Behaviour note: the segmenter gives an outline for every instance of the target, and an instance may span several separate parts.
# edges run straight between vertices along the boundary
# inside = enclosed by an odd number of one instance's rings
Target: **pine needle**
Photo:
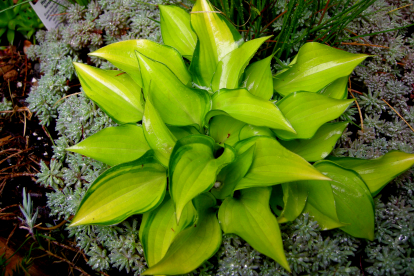
[[[364,132],[364,128],[362,114],[360,107],[354,95],[353,96],[351,85],[351,81],[349,77],[349,86],[348,91],[354,99],[355,102],[359,113],[361,124],[361,131]]]
[[[398,116],[407,124],[410,129],[414,132],[414,130],[412,126],[402,117],[398,111],[389,104],[386,100],[382,99],[382,101],[384,101]]]
[[[60,99],[54,104],[52,108],[56,106],[58,103],[64,99],[74,95],[77,95],[82,93],[84,92],[78,92],[76,93],[75,93],[65,96]]]

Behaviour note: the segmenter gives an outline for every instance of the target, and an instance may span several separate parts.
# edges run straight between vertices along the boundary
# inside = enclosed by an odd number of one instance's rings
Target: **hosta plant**
[[[160,6],[162,35],[166,46],[147,40],[130,40],[109,45],[90,54],[107,60],[121,70],[103,70],[75,62],[75,67],[84,92],[119,125],[102,130],[68,149],[93,158],[112,166],[93,182],[85,195],[70,226],[91,224],[110,225],[119,223],[131,215],[143,214],[140,229],[140,237],[148,268],[142,275],[173,275],[187,273],[195,269],[217,252],[222,240],[222,232],[237,234],[258,251],[268,256],[290,272],[289,264],[285,256],[279,224],[292,221],[304,212],[309,213],[324,230],[339,228],[353,236],[373,240],[374,236],[374,209],[373,198],[389,181],[413,165],[414,155],[401,152],[391,152],[375,160],[333,157],[329,155],[348,123],[335,121],[352,103],[354,99],[347,99],[347,80],[354,68],[368,56],[352,54],[317,43],[306,43],[288,67],[272,76],[270,64],[273,56],[252,63],[254,55],[271,37],[262,37],[246,42],[232,24],[205,0],[197,0],[190,14],[176,6]]]

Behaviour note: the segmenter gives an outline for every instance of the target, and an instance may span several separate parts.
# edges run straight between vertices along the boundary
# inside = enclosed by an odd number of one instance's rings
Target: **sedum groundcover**
[[[43,164],[39,179],[40,184],[52,186],[56,190],[49,195],[49,205],[53,214],[67,219],[75,213],[88,187],[108,166],[78,154],[65,152],[65,148],[72,146],[102,129],[116,124],[83,94],[73,95],[59,101],[68,92],[78,92],[67,85],[67,80],[76,81],[72,62],[87,62],[105,69],[112,68],[110,64],[93,57],[86,58],[85,53],[91,52],[104,45],[123,40],[145,38],[161,42],[160,26],[153,20],[159,20],[158,10],[154,5],[126,1],[114,3],[107,1],[99,1],[90,3],[87,9],[77,6],[70,7],[65,16],[70,27],[36,34],[41,44],[31,49],[32,57],[40,57],[44,75],[30,95],[30,109],[35,110],[45,125],[55,125],[59,138],[55,140],[54,155],[49,165]],[[316,273],[330,275],[354,275],[362,272],[375,275],[413,274],[413,259],[410,248],[413,244],[412,171],[407,171],[375,197],[375,238],[372,242],[356,239],[340,231],[321,231],[317,223],[305,213],[293,222],[280,225],[287,259],[294,274]],[[395,31],[364,38],[364,44],[381,45],[389,48],[354,45],[341,45],[349,51],[370,54],[375,54],[354,71],[352,91],[363,91],[363,95],[354,92],[362,109],[364,130],[353,127],[344,132],[332,154],[336,156],[347,156],[361,158],[376,158],[394,149],[412,153],[413,133],[404,122],[383,100],[395,108],[408,122],[412,122],[414,116],[411,97],[413,78],[413,38],[404,36],[404,31]],[[138,238],[140,216],[135,216],[116,226],[83,226],[69,229],[69,234],[75,236],[78,244],[90,257],[91,266],[101,271],[114,267],[138,274],[146,269],[143,250]],[[254,250],[241,239],[233,235],[224,235],[222,246],[214,257],[193,273],[208,275],[283,275],[287,273],[275,262]],[[412,22],[410,7],[394,10],[405,5],[403,1],[397,3],[378,1],[364,12],[369,20],[358,18],[346,26],[354,33],[363,34],[400,27]],[[347,109],[343,119],[354,120],[360,125],[356,108]],[[268,28],[272,31],[278,32],[283,15]],[[274,9],[284,10],[287,4],[279,0]],[[276,65],[277,70],[291,61],[287,59]],[[299,24],[305,29],[309,23],[303,19]],[[324,18],[329,21],[329,10]],[[310,12],[305,9],[303,18]],[[296,53],[293,48],[291,58]]]

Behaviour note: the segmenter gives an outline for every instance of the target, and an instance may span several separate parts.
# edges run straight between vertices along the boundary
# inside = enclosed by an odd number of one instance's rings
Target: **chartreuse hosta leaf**
[[[141,76],[140,69],[135,51],[138,51],[144,55],[151,57],[151,58],[164,64],[186,85],[191,84],[191,77],[179,52],[175,49],[169,46],[159,44],[149,40],[140,39],[136,40],[128,40],[110,44],[91,53],[89,55],[100,57],[106,59],[118,68],[126,73],[138,84],[142,87],[143,86]]]
[[[92,184],[87,191],[81,202],[76,214],[72,221],[71,226],[90,224],[110,225],[119,223],[130,216],[147,212],[157,207],[162,201],[165,194],[167,179],[166,169],[158,163],[154,157],[153,151],[149,150],[144,156],[137,160],[112,167],[99,176]]]
[[[273,55],[262,60],[255,62],[248,66],[245,72],[245,75],[242,87],[245,87],[250,93],[263,99],[268,100],[272,98],[273,94],[273,81],[271,67],[270,63],[273,57]]]
[[[212,80],[212,88],[214,92],[220,89],[225,88],[230,89],[234,89],[239,87],[240,80],[245,69],[251,59],[258,49],[265,41],[272,36],[267,36],[269,37],[265,37],[252,40],[245,43],[238,48],[229,53],[219,61]]]
[[[257,136],[238,142],[235,146],[236,151],[241,154],[255,144],[255,151],[252,165],[246,175],[238,183],[236,187],[237,190],[253,187],[264,186],[269,186],[282,183],[303,180],[317,179],[318,180],[331,180],[322,174],[312,166],[308,162],[298,155],[286,149],[282,146],[274,138],[263,136]]]
[[[318,43],[314,42],[310,42],[301,47],[297,55],[296,63],[290,68],[284,72],[275,76],[273,86],[278,93],[284,96],[297,91],[302,91],[317,92],[332,82],[342,77],[348,76],[358,64],[369,56],[362,54],[353,54]]]
[[[170,194],[175,204],[177,220],[179,222],[182,211],[186,204],[198,195],[211,189],[215,182],[217,174],[226,165],[232,162],[235,158],[235,151],[229,146],[225,145],[224,150],[220,156],[216,158],[215,155],[220,153],[223,148],[216,146],[214,140],[208,136],[200,135],[190,135],[179,140],[175,146],[170,158],[169,168]]]
[[[161,260],[165,255],[173,240],[176,235],[189,226],[193,225],[196,219],[197,213],[193,206],[192,202],[189,202],[184,209],[180,222],[177,225],[175,214],[174,204],[168,193],[167,193],[162,204],[150,212],[144,213],[142,220],[139,233],[139,239],[143,247],[145,259],[149,267],[153,266]]]
[[[200,86],[209,87],[218,63],[221,60],[229,53],[240,46],[243,43],[243,39],[235,27],[222,15],[218,12],[214,10],[213,6],[206,0],[198,0],[193,7],[191,14],[191,24],[193,29],[197,35],[198,40],[190,68],[194,82]]]
[[[348,85],[348,76],[345,76],[334,81],[320,91],[320,93],[326,96],[337,99],[346,99],[348,94],[348,89],[347,91]]]
[[[239,141],[239,131],[247,124],[229,116],[223,115],[219,115],[212,118],[209,125],[209,136],[213,138],[218,144],[227,144],[232,146]]]
[[[384,186],[397,176],[407,170],[414,165],[414,154],[412,154],[396,151],[392,151],[378,158],[370,160],[346,157],[342,158],[336,157],[330,157],[331,160],[342,167],[356,171],[360,175],[367,185],[373,196],[374,196],[380,192]]]
[[[347,233],[355,237],[361,238],[365,238],[370,240],[374,240],[374,201],[368,188],[360,176],[354,171],[345,169],[330,161],[322,161],[315,164],[316,168],[328,176],[333,179],[329,183],[332,188],[332,191],[334,196],[336,209],[338,216],[340,222],[347,224],[339,228]]]
[[[173,47],[179,51],[182,56],[190,60],[192,59],[192,56],[196,46],[197,40],[197,36],[191,28],[190,18],[190,14],[182,9],[176,6],[168,5],[158,5],[160,12],[160,20],[162,37],[165,44]]]
[[[168,128],[175,137],[178,140],[189,135],[194,134],[200,134],[200,133],[195,127],[191,126],[180,126],[182,127],[177,126],[173,126],[169,125]]]
[[[167,167],[169,162],[170,156],[176,142],[176,138],[167,127],[163,121],[161,117],[157,111],[154,107],[150,100],[146,100],[143,122],[143,127],[144,135],[149,145],[154,151],[156,156],[160,163]]]
[[[219,218],[222,228],[225,233],[232,233],[236,234],[242,238],[252,246],[256,250],[273,259],[277,262],[284,268],[290,272],[290,268],[285,256],[283,248],[283,243],[279,226],[276,219],[270,210],[269,203],[272,187],[264,187],[260,188],[253,188],[241,190],[239,198],[227,197],[219,208]]]
[[[301,181],[298,185],[301,185],[303,190],[307,192],[308,196],[306,204],[303,213],[307,213],[317,221],[319,226],[323,230],[327,230],[336,228],[346,225],[340,222],[336,209],[335,198],[330,183],[326,181]]]
[[[239,134],[239,140],[243,140],[254,136],[266,136],[273,137],[275,136],[273,132],[268,128],[266,127],[262,127],[251,125],[246,124],[240,131]]]
[[[137,56],[141,70],[143,82],[144,94],[146,98],[150,97],[153,104],[166,124],[179,126],[196,125],[200,128],[203,124],[205,114],[210,110],[211,104],[210,96],[206,91],[187,87],[178,79],[170,69],[163,64],[137,52]]]
[[[277,220],[279,223],[283,223],[295,220],[302,212],[305,207],[307,200],[308,194],[307,190],[302,187],[299,182],[292,182],[290,183],[285,183],[281,184],[283,190],[283,194],[284,208]]]
[[[135,160],[145,154],[150,148],[144,136],[142,127],[132,124],[126,124],[115,127],[108,127],[89,137],[77,144],[66,149],[66,150],[79,153],[105,163],[111,166]]]
[[[98,104],[98,106],[102,109],[113,119],[119,123],[134,123],[142,120],[143,110],[143,100],[140,87],[139,88],[130,77],[130,76],[119,71],[111,70],[104,70],[83,64],[74,62],[74,65],[82,87],[88,97]]]
[[[326,158],[333,149],[337,141],[341,136],[348,123],[344,122],[338,123],[327,123],[321,126],[317,131],[313,137],[309,139],[298,139],[287,141],[280,140],[280,142],[284,147],[293,152],[299,155],[305,159],[310,162],[314,162]]]
[[[224,199],[228,196],[232,196],[237,184],[246,174],[251,166],[253,161],[255,145],[253,145],[241,154],[236,157],[235,161],[223,168],[217,176],[216,182],[213,189],[211,191],[214,196],[219,199]]]
[[[280,101],[276,104],[284,115],[286,119],[290,122],[296,133],[289,132],[281,129],[274,130],[275,134],[280,138],[284,140],[299,139],[308,139],[314,136],[317,130],[325,123],[339,117],[354,100],[353,99],[343,100],[334,99],[317,93],[305,92],[297,92],[291,94]]]
[[[222,242],[222,233],[216,215],[216,209],[212,208],[217,204],[215,198],[209,193],[203,193],[194,199],[193,202],[198,214],[198,219],[194,226],[189,227],[179,233],[174,239],[171,245],[168,249],[164,257],[156,264],[140,275],[155,275],[166,274],[170,275],[185,274],[190,272],[198,267],[217,252]]]
[[[275,129],[280,129],[289,132],[295,133],[295,131],[289,122],[285,118],[283,113],[271,102],[250,94],[246,89],[243,88],[239,89],[222,89],[214,94],[212,98],[212,110],[207,115],[207,120],[216,115],[215,111],[219,111],[227,113],[229,116],[246,123],[258,126],[263,126]]]

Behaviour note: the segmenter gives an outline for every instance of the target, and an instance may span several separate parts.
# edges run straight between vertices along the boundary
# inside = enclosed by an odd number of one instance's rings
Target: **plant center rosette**
[[[74,64],[84,92],[120,126],[106,128],[67,149],[95,159],[112,166],[94,181],[86,193],[70,226],[93,224],[98,225],[111,225],[119,223],[131,215],[143,214],[140,230],[140,237],[148,268],[142,275],[172,275],[189,273],[215,254],[221,245],[222,232],[237,234],[258,251],[273,259],[289,272],[289,264],[285,256],[279,224],[292,221],[304,212],[309,213],[324,230],[339,228],[352,236],[374,240],[374,209],[373,196],[397,175],[410,168],[414,162],[414,155],[395,151],[373,160],[333,157],[329,155],[346,127],[346,122],[329,122],[336,119],[353,103],[353,99],[347,99],[347,81],[354,68],[368,56],[360,54],[353,54],[316,43],[306,43],[288,67],[272,76],[270,64],[273,56],[251,63],[256,52],[271,37],[263,37],[245,42],[233,25],[206,0],[198,0],[189,14],[177,6],[160,6],[163,45],[147,40],[131,40],[111,44],[90,54],[107,60],[121,70],[104,70],[79,63]],[[275,91],[283,98],[278,101],[271,101]]]

